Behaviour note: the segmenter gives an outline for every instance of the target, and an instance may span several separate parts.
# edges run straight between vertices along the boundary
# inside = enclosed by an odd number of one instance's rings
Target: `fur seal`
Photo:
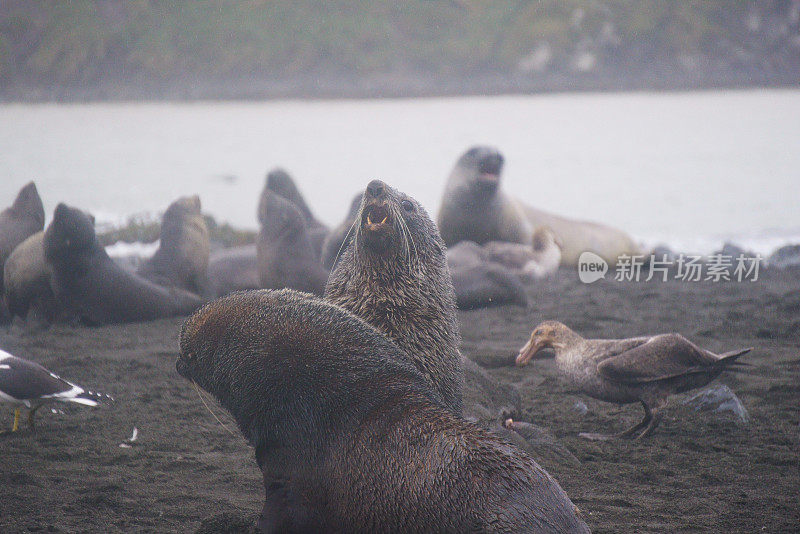
[[[99,243],[91,220],[85,213],[60,203],[55,210],[53,219],[45,231],[43,244],[45,257],[52,270],[51,286],[56,297],[63,306],[74,313],[83,321],[91,325],[142,321],[177,315],[188,315],[203,303],[197,295],[175,288],[164,288],[140,277],[114,263]]]
[[[214,252],[210,256],[207,274],[207,284],[202,293],[207,298],[216,298],[237,291],[256,289],[260,289],[260,281],[256,245],[251,244],[222,249]]]
[[[323,243],[321,259],[323,265],[327,270],[332,270],[340,255],[352,236],[355,221],[361,208],[361,204],[363,195],[363,191],[355,195],[351,202],[347,213],[343,221],[330,232]]]
[[[26,239],[16,247],[5,263],[4,270],[4,291],[9,313],[13,316],[28,318],[29,313],[46,322],[54,322],[58,317],[62,309],[54,295],[50,283],[52,270],[45,260],[43,243],[44,231],[39,231]]]
[[[374,328],[337,306],[290,290],[264,291],[233,294],[203,307],[186,322],[180,335],[180,354],[175,366],[178,373],[212,394],[232,414],[244,436],[255,449],[256,460],[264,476],[266,500],[258,525],[260,532],[589,532],[576,509],[557,482],[526,454],[484,430],[453,415],[405,353]]]
[[[471,148],[460,157],[448,179],[438,217],[438,222],[442,236],[448,246],[463,240],[471,240],[481,244],[494,240],[527,244],[531,242],[533,228],[540,226],[549,226],[563,243],[561,265],[575,266],[581,253],[585,251],[595,252],[611,264],[615,264],[621,254],[642,254],[641,250],[629,235],[619,230],[597,223],[573,220],[530,207],[506,195],[500,187],[504,158],[494,147],[478,146]]]
[[[378,180],[373,180],[367,185],[354,225],[353,236],[330,275],[325,292],[326,299],[344,308],[382,331],[408,354],[441,395],[446,405],[457,415],[462,413],[463,363],[459,350],[460,336],[455,310],[455,295],[445,256],[445,246],[435,225],[419,202]]]
[[[750,351],[750,348],[718,354],[702,349],[679,334],[674,333],[623,339],[585,339],[558,321],[545,321],[535,328],[527,344],[521,349],[517,358],[517,365],[525,365],[545,348],[554,348],[557,367],[577,389],[594,398],[619,404],[640,402],[645,410],[645,418],[639,423],[618,435],[580,434],[584,438],[598,440],[620,437],[642,438],[650,435],[660,422],[669,395],[688,391],[706,385],[724,370],[736,365],[738,357]]]
[[[3,266],[6,260],[11,254],[16,246],[35,233],[43,230],[45,218],[43,205],[34,182],[28,182],[19,192],[13,204],[0,213],[0,288],[3,288]]]
[[[494,262],[487,248],[471,241],[462,241],[447,250],[447,261],[450,271],[459,309],[469,310],[496,305],[513,304],[527,307],[528,301],[520,275],[499,262]],[[522,244],[507,244],[514,247],[525,248]]]
[[[453,268],[451,272],[453,285],[455,289],[457,300],[457,308],[465,310],[472,310],[478,308],[510,304],[527,307],[528,299],[520,278],[510,270],[495,262],[484,262],[465,267]]]
[[[534,230],[530,247],[521,244],[496,241],[487,242],[484,246],[490,260],[499,263],[528,280],[537,280],[549,276],[557,271],[561,262],[561,243],[550,227],[540,226]]]
[[[159,247],[153,256],[142,263],[137,270],[137,274],[159,285],[177,287],[199,294],[203,287],[208,267],[210,246],[208,229],[202,214],[200,198],[196,195],[188,197],[182,197],[170,204],[162,219]]]
[[[330,230],[314,216],[292,178],[286,170],[277,167],[268,173],[265,188],[293,203],[300,211],[304,218],[308,231],[310,242],[316,258],[320,259],[323,244]],[[262,210],[259,206],[259,212]],[[262,201],[264,196],[262,193]]]
[[[305,220],[299,208],[287,199],[274,193],[269,189],[265,189],[259,207],[259,219],[261,227],[257,243],[257,252],[260,287],[271,289],[291,288],[316,294],[322,296],[329,273],[320,264],[311,244]]]

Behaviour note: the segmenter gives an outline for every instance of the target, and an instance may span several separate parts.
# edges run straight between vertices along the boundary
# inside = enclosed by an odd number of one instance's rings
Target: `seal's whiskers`
[[[203,405],[216,420],[226,431],[232,435],[235,435],[235,433],[229,429],[211,409],[204,398],[199,387],[193,379],[191,382],[199,397]]]

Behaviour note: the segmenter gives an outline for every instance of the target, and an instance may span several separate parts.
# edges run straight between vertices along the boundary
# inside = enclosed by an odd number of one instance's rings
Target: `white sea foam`
[[[134,257],[140,259],[145,259],[151,257],[159,247],[160,241],[158,240],[152,243],[145,243],[139,242],[129,243],[121,241],[109,246],[105,247],[107,253],[111,258],[118,257],[116,258]]]

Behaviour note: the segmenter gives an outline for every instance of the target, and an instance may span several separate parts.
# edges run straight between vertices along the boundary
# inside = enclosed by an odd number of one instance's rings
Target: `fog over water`
[[[23,183],[35,179],[49,216],[59,200],[95,213],[100,221],[121,220],[134,213],[161,212],[178,196],[199,193],[206,212],[240,227],[256,228],[255,209],[267,169],[285,167],[294,177],[316,215],[333,225],[342,218],[353,195],[373,178],[379,178],[419,199],[435,215],[447,176],[457,157],[472,144],[494,144],[506,155],[505,189],[542,209],[619,226],[649,245],[663,241],[677,250],[709,252],[729,238],[764,254],[789,241],[800,242],[800,89],[677,93],[579,94],[379,100],[96,104],[78,105],[1,105],[0,113],[0,206],[8,206]]]

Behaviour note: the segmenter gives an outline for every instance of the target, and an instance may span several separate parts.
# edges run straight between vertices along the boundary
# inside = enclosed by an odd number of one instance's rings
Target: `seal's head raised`
[[[87,214],[79,210],[60,203],[55,209],[53,219],[46,230],[44,236],[44,249],[46,257],[50,263],[72,256],[80,254],[99,246],[95,232],[93,218]]]
[[[465,185],[476,193],[491,194],[498,190],[505,159],[498,150],[492,147],[479,145],[469,149],[460,157],[456,164],[456,168],[467,179]]]
[[[414,265],[421,255],[444,255],[444,248],[437,228],[421,204],[411,197],[390,187],[380,180],[373,180],[367,186],[362,198],[360,211],[356,219],[355,240],[356,253],[365,256],[392,259],[403,258],[408,265]]]

